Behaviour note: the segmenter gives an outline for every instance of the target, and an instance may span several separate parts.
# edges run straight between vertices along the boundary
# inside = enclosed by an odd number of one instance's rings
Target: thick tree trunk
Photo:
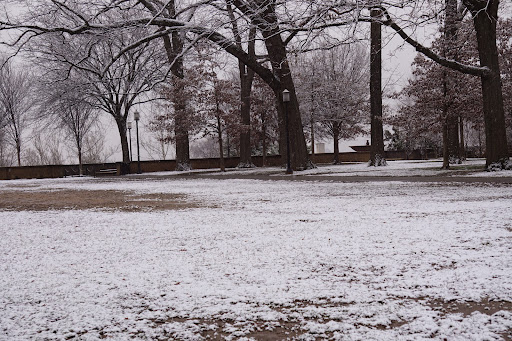
[[[443,144],[446,144],[446,148],[443,148],[443,168],[448,169],[450,164],[456,164],[460,163],[460,159],[458,127],[458,116],[454,111],[451,105],[451,94],[455,92],[456,88],[453,80],[447,72],[443,72],[444,99],[443,114],[443,124],[445,124],[446,134],[443,134]],[[453,60],[457,60],[457,33],[458,29],[457,24],[457,0],[445,0],[446,10],[444,33],[444,42],[443,51],[444,57]]]
[[[129,149],[127,136],[126,131],[126,119],[123,115],[118,115],[114,116],[116,117],[116,122],[118,130],[120,135],[120,139],[122,151],[122,162],[125,163],[129,163],[130,161]]]
[[[172,81],[172,88],[175,116],[175,133],[176,155],[176,171],[185,171],[191,169],[190,164],[189,129],[189,122],[186,115],[186,97],[183,88],[184,71],[183,68],[183,42],[177,29],[170,34],[162,37],[168,60],[171,65]],[[144,6],[151,11],[154,16],[163,15],[167,18],[176,19],[177,15],[176,10],[176,5],[174,0],[168,0],[164,6],[161,2],[162,7],[155,7],[155,3],[151,1],[140,1]],[[165,7],[166,11],[163,10]]]
[[[490,170],[510,169],[512,165],[509,160],[506,136],[504,107],[503,103],[502,90],[500,71],[496,41],[496,25],[499,0],[480,1],[472,0],[473,1],[465,0],[464,3],[472,13],[477,37],[479,56],[481,66],[487,67],[491,70],[490,75],[481,77],[482,87],[486,145],[486,168]]]
[[[17,158],[18,166],[21,166],[21,143],[19,138],[16,138],[16,146]]]
[[[459,156],[462,161],[465,161],[466,159],[465,145],[464,132],[464,121],[462,117],[460,115],[459,118],[459,135],[460,139],[459,150]]]
[[[266,134],[267,134],[265,115],[263,112],[262,117],[262,167],[264,167],[266,166],[267,146]]]
[[[296,95],[295,88],[288,62],[286,48],[281,36],[281,31],[277,21],[274,1],[265,1],[261,0],[249,5],[240,1],[234,1],[235,5],[249,16],[253,17],[253,21],[258,27],[263,37],[273,72],[276,78],[280,80],[279,86],[272,82],[267,82],[272,88],[278,101],[278,110],[280,129],[280,151],[284,165],[286,162],[286,147],[284,130],[284,105],[282,99],[282,93],[286,88],[290,93],[290,102],[287,106],[288,108],[289,126],[291,165],[294,170],[301,170],[309,168],[313,166],[310,161],[303,130],[298,101]]]
[[[82,155],[82,151],[80,147],[78,149],[78,153],[79,169],[79,175],[82,176],[83,174],[83,170]]]
[[[246,66],[240,59],[238,65],[239,67],[240,85],[240,121],[241,125],[240,136],[240,146],[239,150],[240,160],[238,166],[240,168],[249,168],[254,167],[251,158],[251,134],[250,117],[252,84],[254,76],[254,71]],[[227,12],[231,21],[232,29],[236,44],[239,49],[243,51],[242,37],[238,27],[237,20],[231,5],[231,2],[227,0],[226,3]],[[252,26],[249,32],[248,39],[248,56],[255,59],[255,49],[256,27]]]
[[[175,132],[176,154],[176,171],[186,171],[191,169],[190,162],[189,130],[188,127],[189,123],[187,118],[186,105],[186,96],[184,92],[184,86],[183,82],[184,78],[183,59],[182,55],[183,49],[183,42],[178,31],[173,31],[170,36],[164,36],[163,38],[168,60],[171,65],[173,98],[175,114]],[[174,1],[170,1],[167,6],[169,14],[173,19],[176,15],[175,10],[175,5]]]
[[[252,85],[254,77],[254,71],[246,66],[239,60],[239,68],[241,84],[241,118],[242,129],[240,133],[240,161],[238,167],[245,168],[255,167],[251,159],[251,154],[252,150],[251,145],[251,122],[250,118],[251,106],[251,97]],[[255,45],[256,29],[252,27],[249,33],[248,49],[248,53],[251,58],[255,58]],[[241,37],[238,35],[238,43],[241,49]],[[238,32],[237,26],[235,31]]]
[[[333,131],[334,149],[334,153],[333,164],[337,165],[338,164],[340,163],[339,158],[339,142],[340,126],[338,123],[334,123],[333,126]]]
[[[173,92],[175,100],[174,105],[175,115],[175,135],[176,157],[176,171],[186,171],[191,169],[190,162],[190,157],[189,136],[187,114],[184,100],[176,100],[178,98],[184,98],[183,89],[179,84],[181,83],[181,79],[174,77],[173,82]]]
[[[384,149],[383,131],[382,108],[382,66],[381,51],[382,47],[381,40],[381,23],[372,21],[371,26],[371,40],[370,63],[370,100],[371,122],[371,138],[370,157],[369,166],[385,166],[386,164]],[[371,17],[375,19],[379,19],[383,12],[377,8],[371,10]]]
[[[251,159],[251,131],[250,120],[251,98],[252,83],[255,72],[249,69],[245,72],[246,68],[245,65],[241,65],[244,73],[241,73],[240,77],[241,81],[241,106],[240,108],[242,129],[240,132],[240,161],[238,167],[243,168],[249,168],[254,166]]]
[[[217,135],[218,139],[219,155],[219,167],[222,172],[226,171],[225,170],[224,150],[223,145],[222,128],[222,124],[219,113],[218,115],[217,113]],[[218,107],[217,110],[219,110]]]
[[[289,122],[291,165],[293,170],[301,170],[309,168],[313,165],[310,162],[305,140],[300,113],[299,106],[296,95],[295,88],[288,63],[284,44],[279,33],[272,30],[271,32],[264,32],[263,35],[273,70],[281,81],[281,88],[275,94],[278,101],[278,107],[279,121],[282,122],[280,132],[280,147],[283,163],[286,163],[286,146],[284,134],[284,105],[282,99],[282,93],[286,88],[290,93],[290,101],[287,106]]]

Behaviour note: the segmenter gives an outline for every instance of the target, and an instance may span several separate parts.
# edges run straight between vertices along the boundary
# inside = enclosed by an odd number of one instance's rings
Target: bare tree
[[[170,127],[167,113],[162,114],[163,111],[167,112],[169,110],[167,105],[157,102],[152,102],[150,111],[153,116],[149,118],[149,122],[145,125],[146,129],[149,133],[145,137],[141,137],[141,144],[148,154],[157,159],[164,160],[170,155],[170,149],[172,145],[169,136]]]
[[[102,131],[101,127],[96,127],[89,135],[84,136],[83,147],[83,153],[82,160],[84,164],[93,163],[101,163],[108,162],[111,157],[116,153],[119,152],[119,148],[112,147],[108,148],[106,147],[104,131]]]
[[[255,167],[251,160],[251,120],[250,116],[251,110],[251,91],[255,73],[242,62],[239,60],[238,65],[240,81],[240,122],[242,126],[240,130],[240,161],[238,167],[241,168],[246,168]],[[239,28],[238,21],[231,4],[232,0],[226,0],[227,10],[231,23],[231,27],[234,39],[238,48],[242,50],[243,39],[241,30]],[[250,26],[247,39],[247,52],[251,59],[256,57],[255,45],[256,39],[256,26]]]
[[[11,63],[5,63],[0,71],[0,101],[4,114],[4,128],[8,141],[15,147],[17,158],[17,164],[21,167],[21,151],[23,140],[23,133],[29,123],[29,116],[34,108],[35,104],[33,96],[33,80],[30,75],[25,71],[15,69]]]
[[[162,50],[156,43],[149,42],[139,47],[122,52],[132,40],[144,35],[143,30],[139,29],[132,29],[119,32],[114,36],[107,35],[99,36],[78,36],[69,38],[63,33],[47,35],[43,41],[35,47],[37,51],[35,60],[43,69],[48,70],[45,77],[60,85],[60,89],[80,89],[80,97],[84,99],[94,108],[110,114],[116,123],[120,138],[123,160],[126,164],[129,160],[129,151],[126,133],[126,121],[133,107],[151,100],[152,91],[156,85],[165,80],[169,69],[162,66],[166,63],[162,55]],[[69,110],[73,106],[62,104],[60,105],[68,108],[68,114],[72,114]],[[73,95],[66,95],[68,100],[73,101]],[[72,116],[76,117],[78,110]]]
[[[40,130],[32,132],[31,140],[32,142],[32,148],[28,148],[24,156],[24,161],[26,165],[58,165],[63,164],[65,158],[61,142],[54,130],[52,131],[44,133]]]
[[[118,10],[129,11],[139,4],[125,1],[119,3],[89,2],[81,7],[73,3],[63,7],[60,2],[40,0],[37,5],[43,4],[52,7],[47,13],[54,17],[60,16],[66,18],[55,25],[41,25],[41,11],[31,12],[39,14],[19,21],[7,16],[0,19],[0,29],[22,33],[12,43],[20,48],[28,39],[56,31],[74,35],[90,32],[102,33],[122,29],[136,25],[160,28],[134,43],[129,48],[136,48],[151,39],[156,39],[168,34],[173,30],[183,30],[214,43],[240,60],[257,73],[272,87],[278,99],[283,89],[290,89],[292,101],[290,109],[292,159],[295,168],[303,168],[309,165],[302,126],[292,78],[289,71],[286,48],[290,42],[301,34],[303,42],[313,41],[318,34],[336,26],[349,27],[353,33],[359,22],[376,22],[391,28],[409,44],[436,62],[457,71],[481,77],[487,146],[487,169],[510,168],[504,120],[503,100],[496,43],[496,27],[499,0],[462,0],[466,12],[472,15],[478,42],[480,65],[464,64],[442,56],[418,42],[407,33],[409,28],[414,29],[425,22],[433,22],[440,12],[431,2],[422,2],[415,0],[405,0],[387,1],[376,7],[374,1],[324,1],[312,0],[307,2],[264,0],[252,1],[238,0],[232,1],[237,11],[255,25],[263,38],[272,67],[272,72],[261,62],[251,57],[231,40],[219,32],[223,26],[214,16],[204,16],[194,24],[166,17],[157,13],[149,16],[143,14],[127,19],[104,22],[98,22],[104,13]],[[211,11],[220,9],[218,1],[190,1],[182,11],[194,12],[203,7]],[[407,13],[403,21],[392,13]],[[380,13],[372,16],[370,9]],[[437,6],[440,1],[433,1]]]
[[[299,77],[299,98],[304,98],[310,110],[314,111],[314,120],[320,124],[321,128],[320,133],[325,136],[333,137],[334,147],[334,164],[339,164],[339,140],[353,137],[364,132],[363,127],[367,120],[364,115],[368,112],[367,104],[369,96],[368,85],[368,55],[365,51],[364,46],[358,43],[351,45],[344,45],[324,51],[320,50],[310,52],[311,58],[307,59],[314,65],[307,67],[308,71],[305,76]]]
[[[85,138],[97,123],[98,115],[98,111],[94,109],[93,105],[87,101],[87,94],[79,90],[70,82],[63,82],[56,86],[54,84],[52,89],[50,84],[43,84],[45,93],[47,93],[43,107],[42,118],[51,125],[64,132],[65,136],[73,142],[78,159],[79,167],[79,175],[83,175],[83,151]]]

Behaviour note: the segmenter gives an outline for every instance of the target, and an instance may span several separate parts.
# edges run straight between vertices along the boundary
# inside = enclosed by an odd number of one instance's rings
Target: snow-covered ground
[[[139,212],[94,210],[0,211],[0,340],[123,339],[165,339],[198,340],[205,336],[237,340],[262,339],[283,328],[301,339],[378,340],[499,340],[510,336],[512,328],[512,186],[507,184],[457,183],[360,182],[348,183],[180,178],[170,177],[145,179],[132,177],[109,179],[84,178],[0,181],[0,196],[8,191],[83,190],[109,190],[132,191],[139,194],[174,193],[203,205],[190,209]],[[422,173],[417,164],[403,162],[381,172],[409,172],[408,167]],[[448,307],[471,301],[482,309],[466,312]],[[364,165],[345,165],[351,173],[362,171]]]

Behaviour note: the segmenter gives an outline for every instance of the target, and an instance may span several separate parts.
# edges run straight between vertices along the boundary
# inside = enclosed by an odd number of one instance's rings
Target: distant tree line
[[[336,141],[367,132],[371,134],[370,166],[385,166],[383,126],[392,125],[396,128],[387,135],[393,142],[392,147],[409,149],[430,137],[443,145],[444,168],[462,159],[461,138],[468,123],[482,121],[487,168],[494,170],[509,168],[506,123],[508,80],[510,37],[507,21],[498,20],[499,0],[444,0],[427,3],[411,0],[339,2],[335,1],[258,0],[160,1],[154,0],[82,1],[16,0],[4,6],[17,6],[16,16],[8,11],[0,17],[0,32],[7,33],[2,44],[10,48],[2,69],[2,138],[12,146],[17,164],[22,165],[24,131],[32,131],[33,144],[44,143],[56,152],[42,155],[45,148],[33,147],[40,159],[59,161],[59,143],[68,137],[80,163],[84,163],[84,155],[93,150],[91,136],[98,136],[100,117],[108,116],[114,122],[119,136],[123,163],[131,162],[127,126],[133,111],[151,107],[151,119],[145,122],[157,141],[156,148],[146,141],[146,149],[166,157],[169,143],[174,144],[178,170],[190,169],[191,141],[206,137],[216,142],[219,157],[240,155],[240,167],[252,167],[251,155],[276,151],[285,158],[287,130],[293,169],[302,170],[313,166],[310,154],[316,137],[330,136],[334,139],[335,163],[339,161]],[[416,58],[414,79],[397,97],[403,104],[391,118],[383,116],[382,85],[382,29],[394,32],[424,56]],[[426,25],[439,27],[438,40],[427,48],[407,33]],[[62,133],[55,143],[41,135],[41,127],[51,127]],[[464,107],[476,99],[473,118],[463,117]],[[8,58],[19,54],[25,58],[23,69],[11,63]],[[284,90],[290,91],[290,101],[285,108],[282,95]],[[7,143],[2,143],[0,156],[7,155]],[[18,97],[9,93],[15,84]],[[439,101],[434,105],[429,104],[433,98]]]

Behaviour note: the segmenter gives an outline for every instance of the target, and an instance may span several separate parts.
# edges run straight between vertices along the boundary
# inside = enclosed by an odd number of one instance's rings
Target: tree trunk
[[[254,71],[246,66],[241,60],[238,61],[240,81],[240,122],[241,126],[240,134],[239,163],[237,167],[242,168],[249,168],[254,167],[251,158],[251,129],[250,122],[251,94],[252,84],[254,76]],[[242,37],[238,27],[237,19],[232,8],[230,1],[226,0],[226,6],[229,17],[231,21],[232,29],[236,44],[239,49],[243,51]],[[248,40],[248,56],[255,59],[255,49],[256,27],[252,26],[249,31]]]
[[[189,122],[186,115],[186,98],[182,82],[184,78],[183,61],[183,43],[178,30],[174,30],[170,35],[163,36],[164,46],[168,60],[171,65],[172,81],[172,88],[175,116],[175,133],[176,155],[176,170],[179,171],[191,170],[190,161],[189,132]],[[143,6],[150,10],[154,16],[162,15],[175,20],[177,16],[176,9],[176,5],[174,0],[169,0],[164,6],[167,11],[167,15],[160,7],[154,7],[154,3],[150,1],[142,1]]]
[[[254,77],[254,71],[246,66],[241,62],[239,60],[239,68],[241,84],[241,106],[240,108],[242,129],[240,133],[240,159],[238,167],[245,168],[255,167],[251,159],[251,128],[250,124],[251,98],[252,85]],[[249,56],[255,58],[255,43],[256,29],[252,28],[249,33],[248,52]],[[239,43],[241,48],[241,40]]]
[[[478,141],[479,153],[479,157],[482,157],[483,154],[482,141],[481,127],[479,125],[478,130]]]
[[[460,159],[464,161],[466,160],[465,144],[464,133],[464,121],[462,116],[459,116],[459,135],[460,139],[459,150]]]
[[[218,139],[219,155],[219,166],[221,171],[224,172],[225,170],[225,164],[223,148],[222,128],[222,123],[220,117],[220,116],[217,112],[217,135]]]
[[[448,147],[449,149],[448,136],[448,127],[446,113],[446,104],[444,104],[443,107],[443,111],[441,115],[442,126],[443,154],[443,162],[442,169],[449,169],[450,162],[449,159],[449,154]],[[443,86],[446,90],[446,84],[447,83],[443,82]]]
[[[262,167],[265,167],[266,165],[267,147],[266,140],[266,136],[267,132],[266,125],[265,115],[266,114],[262,113],[262,119],[261,117],[262,123]]]
[[[456,164],[460,163],[460,159],[458,127],[458,115],[454,111],[451,105],[452,94],[456,91],[456,86],[446,70],[443,74],[444,100],[443,111],[443,123],[445,126],[446,134],[443,134],[443,144],[448,145],[443,150],[443,168],[448,169],[450,164]],[[457,51],[457,0],[445,0],[446,13],[445,17],[444,40],[443,51],[444,57],[453,60],[458,60]]]
[[[450,164],[460,164],[461,162],[460,156],[459,139],[459,133],[458,118],[456,114],[449,109],[447,120],[447,140],[448,146],[447,150],[448,156],[448,160]]]
[[[293,80],[291,74],[286,55],[286,51],[282,39],[278,32],[267,32],[263,34],[273,69],[281,81],[281,88],[275,94],[278,101],[278,108],[279,120],[281,123],[280,136],[280,148],[283,164],[286,163],[286,147],[284,130],[284,105],[282,99],[282,93],[286,88],[290,93],[290,101],[287,106],[289,123],[290,152],[291,156],[291,165],[293,170],[303,170],[311,167],[303,130],[299,107],[297,99]]]
[[[251,133],[250,120],[251,98],[251,93],[252,83],[255,72],[249,69],[245,72],[246,67],[243,64],[244,73],[240,75],[241,83],[241,106],[240,108],[242,129],[240,132],[240,159],[238,167],[243,168],[249,168],[254,166],[251,159]]]
[[[170,36],[164,36],[163,38],[168,60],[171,65],[173,98],[175,114],[175,132],[176,154],[176,171],[186,171],[191,169],[190,162],[189,130],[188,127],[189,123],[187,118],[186,105],[186,96],[184,92],[184,86],[183,82],[184,78],[183,59],[182,55],[183,49],[183,42],[178,31],[173,31]],[[167,6],[171,19],[176,16],[174,1],[170,1]]]
[[[333,164],[336,165],[340,163],[339,158],[339,140],[340,128],[340,124],[337,123],[333,123],[333,130],[334,150],[334,155]]]
[[[371,26],[371,40],[370,63],[370,101],[371,123],[371,138],[370,157],[369,166],[385,166],[386,164],[384,149],[383,131],[382,110],[382,79],[381,38],[381,22],[372,21]],[[378,7],[371,9],[371,18],[376,19],[381,18],[382,12]]]
[[[186,171],[191,169],[190,159],[189,133],[187,127],[188,123],[187,121],[185,103],[182,101],[177,101],[174,106],[175,114],[175,133],[176,155],[176,171]],[[176,78],[173,87],[173,92],[175,96],[183,96],[182,89],[178,86],[176,86],[179,82]]]
[[[82,155],[82,151],[80,147],[78,147],[78,153],[79,169],[79,175],[82,176],[83,174],[83,170]]]
[[[314,118],[313,113],[312,111],[310,120],[311,136],[311,162],[315,163],[315,143],[314,124]]]
[[[485,127],[486,155],[486,169],[493,170],[510,169],[512,165],[509,160],[506,136],[506,130],[500,71],[496,41],[496,29],[497,15],[499,0],[482,1],[472,0],[473,1],[465,0],[464,3],[472,13],[477,37],[479,57],[481,66],[487,66],[491,71],[490,75],[481,76],[483,100],[483,107]]]
[[[286,150],[284,122],[285,118],[284,112],[285,108],[282,99],[282,93],[286,88],[290,93],[290,101],[288,105],[289,130],[291,162],[292,169],[297,170],[303,170],[312,167],[309,156],[304,135],[299,106],[296,95],[295,88],[288,62],[286,48],[281,36],[281,31],[277,21],[274,2],[263,1],[256,1],[255,5],[259,10],[258,17],[262,19],[255,22],[262,34],[274,75],[280,80],[280,88],[274,84],[269,84],[273,89],[278,102],[278,111],[280,127],[280,151],[284,165],[286,162]],[[255,16],[242,2],[236,1],[237,6],[243,11],[248,11],[248,16]]]
[[[122,151],[122,162],[125,163],[129,163],[130,161],[129,149],[127,136],[126,131],[126,119],[123,115],[119,115],[114,116],[116,117],[116,122],[120,136],[120,139]]]
[[[82,154],[82,148],[80,132],[79,133],[75,135],[75,141],[77,149],[78,158],[79,168],[79,175],[82,176],[83,174]]]
[[[16,146],[17,158],[18,166],[21,166],[21,143],[19,137],[17,137],[16,140]]]

